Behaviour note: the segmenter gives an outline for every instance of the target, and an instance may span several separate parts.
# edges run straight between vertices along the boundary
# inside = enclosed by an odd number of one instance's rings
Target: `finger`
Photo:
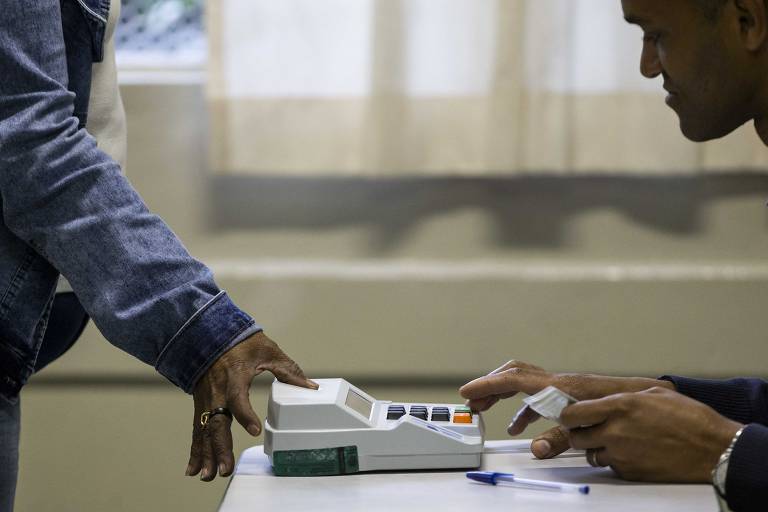
[[[568,450],[571,446],[568,436],[568,432],[563,428],[558,426],[544,432],[534,439],[531,444],[531,451],[538,459],[546,459],[554,457]]]
[[[202,401],[198,394],[194,394],[193,399],[194,405],[192,429],[192,443],[190,449],[190,457],[186,472],[187,477],[196,475],[201,471],[203,462],[203,445],[204,441],[200,423],[200,417],[202,410]]]
[[[319,385],[306,377],[303,371],[298,364],[288,357],[284,355],[281,359],[271,365],[267,368],[273,373],[278,380],[285,383],[307,388],[312,389],[318,389]]]
[[[510,397],[521,391],[531,396],[548,386],[551,380],[551,375],[545,372],[524,368],[511,368],[498,373],[480,377],[466,384],[460,388],[460,392],[463,397],[469,399],[476,399],[496,395]]]
[[[568,429],[573,429],[586,426],[596,425],[602,423],[607,420],[610,415],[619,408],[622,395],[612,395],[600,399],[580,401],[565,408],[561,413],[560,420],[562,425]]]
[[[186,472],[186,476],[193,476],[198,474],[202,468],[203,454],[203,444],[204,440],[200,427],[197,423],[199,417],[196,413],[196,423],[193,427],[192,440],[190,451],[190,458]]]
[[[568,437],[571,446],[576,449],[592,449],[603,448],[606,446],[605,431],[605,423],[594,426],[574,429],[568,431]]]
[[[498,395],[484,397],[467,401],[466,405],[470,407],[473,411],[480,412],[487,410],[501,399],[509,398],[515,395],[517,391]],[[542,368],[525,362],[515,360],[511,360],[490,372],[488,375],[495,375],[510,369],[513,368],[522,368],[539,371],[544,371]]]
[[[497,374],[512,368],[521,368],[533,370],[544,371],[543,368],[537,366],[532,364],[517,360],[510,360],[505,364],[489,373],[489,375]]]
[[[249,399],[249,395],[248,391],[250,382],[248,384],[236,386],[232,394],[228,400],[228,404],[233,415],[238,422],[251,436],[256,437],[260,435],[262,428],[261,422],[257,414],[253,409]]]
[[[210,434],[211,446],[216,465],[214,470],[214,474],[217,468],[220,476],[229,476],[232,472],[234,468],[234,464],[233,445],[231,433],[231,420],[223,414],[215,415],[209,422],[208,427]]]
[[[540,418],[539,414],[525,404],[517,413],[508,427],[507,431],[509,435],[514,436],[521,434],[526,429],[529,424],[534,422]]]
[[[471,400],[468,400],[464,403],[474,412],[483,412],[489,409],[499,401],[499,397],[494,396]]]
[[[512,393],[507,393],[499,395],[494,395],[486,397],[475,399],[468,400],[465,402],[467,406],[471,408],[475,412],[483,412],[489,409],[501,400],[509,398],[517,394],[516,391]]]
[[[203,434],[202,453],[202,467],[200,475],[200,479],[207,482],[213,480],[216,475],[216,470],[215,461],[212,448],[210,430],[208,427],[201,429]]]

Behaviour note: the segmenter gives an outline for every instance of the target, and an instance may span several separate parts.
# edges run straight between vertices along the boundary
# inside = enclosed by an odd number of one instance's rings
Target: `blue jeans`
[[[18,468],[18,455],[20,424],[20,407],[18,402],[13,405],[4,400],[0,400],[0,512],[9,512],[13,510]]]

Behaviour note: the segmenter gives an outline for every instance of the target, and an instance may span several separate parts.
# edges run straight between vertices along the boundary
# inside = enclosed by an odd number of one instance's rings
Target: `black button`
[[[387,420],[397,420],[404,416],[406,411],[404,405],[390,405],[388,408]]]
[[[450,417],[449,413],[435,412],[432,413],[431,421],[450,421]]]

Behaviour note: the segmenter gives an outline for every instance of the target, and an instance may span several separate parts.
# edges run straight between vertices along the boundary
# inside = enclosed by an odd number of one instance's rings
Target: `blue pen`
[[[525,487],[532,488],[564,492],[574,492],[584,494],[588,494],[590,489],[588,485],[562,483],[529,479],[519,478],[513,474],[509,473],[482,471],[472,471],[465,474],[470,479],[488,484],[495,485],[501,481],[515,483]]]

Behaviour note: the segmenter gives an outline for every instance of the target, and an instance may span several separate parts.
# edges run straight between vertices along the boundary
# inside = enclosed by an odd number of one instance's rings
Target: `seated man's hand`
[[[248,395],[253,378],[264,371],[270,371],[282,382],[309,388],[318,389],[317,384],[306,378],[301,368],[261,331],[223,354],[209,369],[198,382],[193,392],[194,402],[193,433],[190,459],[186,474],[190,477],[200,473],[201,480],[212,481],[218,472],[221,476],[229,476],[234,469],[234,460],[230,418],[223,414],[212,415],[204,428],[201,424],[201,414],[222,407],[229,409],[240,425],[254,437],[261,433],[261,422],[251,406]]]
[[[621,393],[594,400],[582,401],[563,409],[561,419],[568,432],[570,443],[574,448],[587,450],[587,460],[594,466],[610,466],[620,477],[631,480],[665,482],[705,483],[711,481],[711,472],[741,425],[722,416],[708,406],[676,392],[660,387],[637,393]]]
[[[468,404],[474,411],[485,411],[502,399],[513,397],[520,392],[532,395],[549,386],[554,386],[579,400],[597,399],[618,393],[637,392],[660,386],[673,390],[675,386],[670,382],[644,378],[625,378],[583,374],[557,374],[548,372],[537,366],[528,363],[512,360],[487,375],[474,380],[461,387],[460,392],[463,397],[468,399]],[[534,439],[531,446],[532,453],[539,458],[551,458],[571,448],[564,428],[556,427],[543,433]],[[508,428],[509,435],[518,435],[539,418],[538,414],[524,406],[514,418]]]

